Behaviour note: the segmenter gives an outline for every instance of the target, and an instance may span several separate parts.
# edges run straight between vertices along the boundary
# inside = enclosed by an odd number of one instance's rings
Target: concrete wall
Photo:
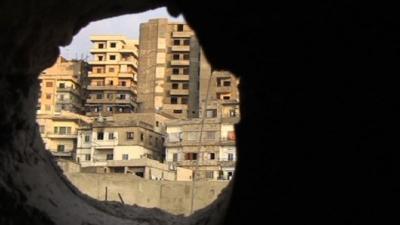
[[[65,173],[72,183],[82,192],[98,200],[105,200],[105,191],[107,186],[107,201],[120,201],[117,193],[120,193],[125,204],[136,204],[143,207],[157,207],[174,214],[183,214],[188,215],[190,212],[192,182],[180,181],[159,181],[147,180],[130,175],[120,174],[101,174],[79,173]],[[197,181],[195,187],[194,210],[199,209],[206,206],[216,199],[220,192],[227,186],[228,182],[224,181]]]

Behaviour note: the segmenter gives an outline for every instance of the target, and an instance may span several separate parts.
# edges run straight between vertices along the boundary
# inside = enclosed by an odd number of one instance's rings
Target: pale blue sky
[[[89,35],[105,35],[109,34],[116,35],[124,35],[132,39],[138,39],[139,35],[139,27],[140,23],[146,22],[150,19],[157,18],[167,18],[172,21],[184,21],[183,17],[174,18],[169,15],[165,7],[154,10],[150,10],[139,14],[133,14],[110,18],[90,23],[89,25],[80,30],[79,34],[76,34],[73,40],[69,46],[61,48],[61,55],[66,58],[69,59],[75,58],[80,59],[91,59],[89,51],[92,45],[89,39]]]

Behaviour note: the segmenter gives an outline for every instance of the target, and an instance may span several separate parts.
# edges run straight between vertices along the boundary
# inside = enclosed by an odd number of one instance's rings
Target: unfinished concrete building
[[[137,111],[136,96],[137,98],[137,89],[138,43],[134,40],[130,40],[123,36],[115,35],[96,35],[90,37],[93,44],[91,51],[94,59],[88,63],[92,66],[92,70],[89,74],[88,96],[86,102],[86,114],[90,116],[107,115],[111,115],[115,113],[129,113]]]
[[[178,118],[185,118],[192,117],[193,112],[197,112],[198,86],[199,45],[190,27],[184,23],[174,23],[170,22],[166,19],[152,19],[140,25],[140,37],[139,66],[138,81],[140,85],[138,88],[138,100],[140,103],[140,110],[143,112],[161,111],[173,115]]]
[[[238,89],[239,79],[235,77],[232,73],[222,70],[213,70],[210,64],[205,56],[202,50],[200,55],[199,78],[199,90],[198,111],[195,112],[196,117],[202,117],[203,108],[207,97],[209,102],[214,102],[216,101],[221,103],[226,102],[226,105],[236,105],[237,109],[239,106],[239,93]],[[206,104],[214,108],[215,102],[210,104]],[[232,109],[232,113],[235,113],[236,109]],[[207,105],[207,110],[209,108]]]
[[[56,112],[60,112],[62,110],[78,113],[84,113],[83,103],[85,96],[84,89],[87,79],[87,64],[81,60],[67,60],[63,57],[59,56],[53,65],[42,72],[39,77],[40,85],[41,87],[38,100],[37,109],[37,113],[42,114],[52,114]]]

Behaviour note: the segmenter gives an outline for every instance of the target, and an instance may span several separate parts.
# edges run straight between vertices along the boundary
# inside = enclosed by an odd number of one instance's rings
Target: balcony
[[[78,89],[75,89],[71,87],[63,87],[65,88],[61,87],[57,87],[57,92],[68,92],[72,93],[76,95],[79,95],[80,94]]]
[[[181,46],[175,45],[171,47],[171,51],[182,52],[189,52],[190,50],[190,46]]]
[[[57,152],[51,151],[52,155],[58,157],[72,157],[72,151],[68,152]]]
[[[172,81],[189,81],[189,75],[171,75],[170,78]]]
[[[47,133],[46,132],[45,137],[49,138],[66,139],[73,139],[77,138],[77,133],[67,133],[63,134],[57,133]]]
[[[170,95],[189,95],[189,90],[187,89],[171,89],[170,91]]]
[[[86,103],[91,104],[124,104],[130,104],[134,106],[137,104],[131,99],[109,99],[105,98],[107,99],[88,99],[87,98]]]
[[[216,92],[219,93],[228,93],[232,91],[232,90],[231,86],[217,86],[216,88]]]
[[[176,31],[172,33],[172,37],[177,38],[189,38],[194,34],[191,32]]]
[[[116,65],[120,64],[127,65],[131,65],[137,67],[138,64],[137,61],[119,60],[121,61],[115,60],[110,60],[98,61],[94,60],[96,61],[89,61],[89,64],[92,65]]]
[[[93,85],[88,85],[87,88],[89,90],[107,90],[124,91],[128,91],[135,92],[134,88],[129,86],[122,86],[106,85],[101,86]]]
[[[188,66],[190,65],[190,61],[188,60],[171,60],[170,63],[172,66]]]

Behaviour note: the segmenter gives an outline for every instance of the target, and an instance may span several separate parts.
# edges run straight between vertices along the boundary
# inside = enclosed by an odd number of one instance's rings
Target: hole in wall
[[[174,19],[168,18],[165,9],[158,9],[156,15],[144,16],[145,14],[130,15],[94,22],[77,34],[70,46],[61,49],[61,56],[53,66],[43,71],[40,77],[41,87],[37,109],[37,123],[46,148],[52,153],[67,176],[81,191],[98,200],[115,201],[147,207],[158,207],[171,213],[188,215],[210,204],[233,177],[236,158],[236,153],[234,125],[240,119],[237,85],[239,81],[231,74],[225,71],[213,71],[206,59],[192,30],[184,22],[182,18]],[[166,199],[153,199],[154,191],[143,187],[147,183],[141,183],[143,179],[153,181],[153,186],[159,185]],[[136,197],[139,192],[143,199]],[[166,16],[166,19],[154,19]],[[164,185],[163,181],[171,181]]]

